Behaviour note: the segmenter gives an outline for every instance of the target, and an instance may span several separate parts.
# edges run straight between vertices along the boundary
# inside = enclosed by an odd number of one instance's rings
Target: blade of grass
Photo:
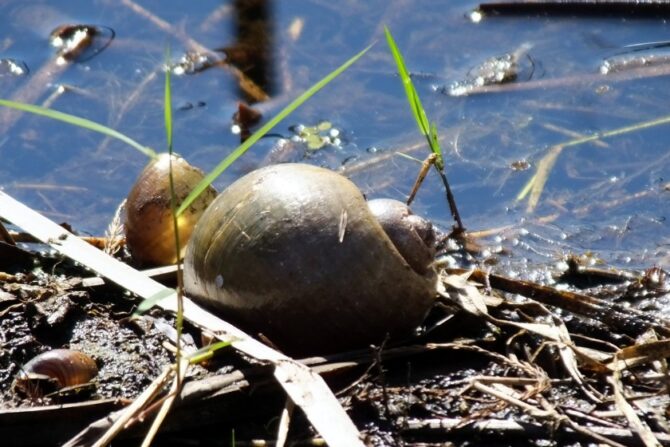
[[[177,334],[176,353],[178,368],[176,369],[177,373],[175,384],[176,389],[181,389],[183,375],[181,359],[182,355],[181,340],[183,329],[183,280],[180,260],[181,246],[177,214],[177,199],[175,191],[175,182],[173,168],[173,136],[172,115],[171,92],[171,74],[170,47],[167,45],[165,53],[166,68],[165,73],[164,98],[164,115],[166,138],[166,142],[170,156],[169,159],[169,175],[170,201],[177,265],[177,308],[175,325]],[[166,401],[166,405],[161,410],[161,415],[165,416],[171,404]],[[157,430],[163,418],[157,417],[155,421]]]
[[[444,167],[443,161],[441,158],[441,152],[442,154],[441,148],[439,144],[439,139],[437,131],[437,127],[435,123],[431,123],[429,138],[431,142],[430,146],[433,148],[433,152],[437,155],[442,164],[442,170]]]
[[[155,158],[157,154],[154,150],[137,142],[129,137],[115,130],[90,120],[36,105],[26,104],[5,99],[0,99],[0,106],[6,107],[43,116],[70,124],[96,132],[100,133],[119,140],[129,145],[150,158]]]
[[[522,200],[530,193],[537,178],[537,173],[534,173],[518,194],[515,200],[517,202],[521,201]]]
[[[516,197],[517,202],[523,200],[530,193],[529,201],[526,212],[532,212],[536,208],[548,177],[555,162],[562,149],[596,141],[602,139],[618,136],[666,124],[670,124],[670,114],[656,119],[640,122],[603,132],[599,132],[586,136],[578,138],[554,145],[538,164],[535,172]]]
[[[530,213],[536,208],[550,173],[564,147],[559,145],[557,146],[553,146],[549,152],[538,162],[536,172],[522,191],[523,195],[519,194],[517,201],[522,200],[526,194],[531,193],[527,205],[526,212]]]
[[[141,302],[138,306],[132,316],[139,316],[146,312],[162,300],[173,295],[176,291],[170,288],[165,288],[150,296],[146,299]]]
[[[429,146],[433,152],[437,155],[436,165],[440,170],[444,170],[444,162],[439,144],[436,144],[438,140],[435,126],[431,126],[421,102],[420,98],[414,86],[411,78],[405,64],[404,59],[392,36],[390,30],[385,25],[384,29],[387,42],[394,59],[411,109],[421,133],[427,138]]]
[[[165,74],[164,97],[164,118],[166,137],[166,141],[169,153],[172,154],[172,148],[173,144],[172,140],[173,136],[172,119],[171,92],[171,72],[170,49],[168,45],[165,52]]]
[[[285,118],[308,99],[348,68],[365,54],[373,45],[370,45],[357,54],[319,81],[298,97],[247,139],[222,161],[218,164],[214,170],[207,174],[203,180],[198,184],[182,203],[177,211],[177,215],[181,215],[199,195],[205,189],[229,166],[238,158],[242,155],[255,143],[275,126]]]
[[[434,165],[443,183],[445,189],[447,201],[452,215],[456,223],[455,232],[459,233],[463,233],[465,229],[462,223],[457,207],[456,202],[445,173],[445,167],[441,149],[439,143],[439,139],[436,125],[430,123],[421,102],[405,64],[401,53],[395,42],[389,29],[385,25],[384,30],[387,42],[396,64],[407,98],[409,104],[420,131],[424,135],[431,150],[435,155]]]
[[[213,357],[214,353],[219,350],[232,344],[232,341],[220,341],[213,344],[204,347],[192,353],[190,353],[188,357],[191,364],[197,364],[207,360]]]
[[[410,106],[420,130],[424,136],[428,134],[428,129],[427,124],[428,120],[417,93],[413,86],[412,82],[403,57],[398,48],[388,28],[385,26],[385,37],[394,59],[406,93]]]

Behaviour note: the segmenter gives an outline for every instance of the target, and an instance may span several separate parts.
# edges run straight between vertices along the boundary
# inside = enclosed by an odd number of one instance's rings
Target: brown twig
[[[670,322],[658,317],[653,317],[632,308],[625,308],[613,303],[582,294],[573,292],[560,290],[526,281],[513,279],[494,274],[488,274],[480,270],[473,270],[470,279],[484,284],[487,276],[492,287],[505,292],[519,294],[545,304],[564,309],[579,315],[595,319],[602,322],[623,333],[635,335],[643,332],[648,329],[653,329],[658,333],[664,336],[670,336]],[[465,269],[449,269],[448,272],[458,274],[464,273]]]
[[[437,154],[432,153],[423,161],[416,179],[408,198],[406,202],[407,205],[410,206],[415,197],[427,174],[431,166],[434,165],[437,158]]]
[[[534,0],[530,1],[489,2],[480,4],[477,9],[484,14],[499,15],[539,14],[562,15],[568,15],[574,17],[598,15],[607,16],[615,15],[634,16],[653,16],[670,14],[670,5],[665,1],[657,0],[552,0]]]
[[[471,437],[475,434],[480,441],[491,436],[508,440],[516,438],[526,439],[555,439],[558,435],[563,442],[593,441],[592,437],[567,427],[555,432],[553,427],[548,427],[540,424],[515,421],[507,419],[490,419],[471,421],[459,418],[418,419],[414,418],[405,421],[406,427],[403,431],[404,434],[411,434],[415,436],[422,434],[435,436],[439,434],[446,435]],[[609,427],[589,426],[588,431],[595,433],[626,446],[633,446],[640,445],[638,438],[632,431],[625,429],[618,429]],[[670,446],[670,435],[663,433],[653,433],[663,446]]]

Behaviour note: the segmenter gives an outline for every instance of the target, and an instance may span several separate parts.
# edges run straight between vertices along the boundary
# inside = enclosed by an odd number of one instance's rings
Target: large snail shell
[[[403,258],[370,211],[362,194],[352,182],[332,171],[308,165],[284,164],[260,169],[243,177],[226,189],[205,212],[193,233],[184,262],[184,277],[187,294],[223,311],[223,316],[253,333],[262,333],[283,350],[294,355],[330,352],[382,343],[387,335],[398,336],[407,334],[421,322],[434,297],[436,281],[435,271],[426,265],[420,274]]]
[[[41,391],[40,389],[31,389],[39,384],[31,385],[31,381],[35,379],[46,378],[53,382],[57,389],[83,384],[88,382],[98,374],[97,366],[94,360],[82,352],[65,349],[55,349],[38,355],[25,364],[17,375],[14,382],[15,387],[30,394]]]
[[[126,242],[133,259],[140,265],[161,265],[174,264],[177,260],[170,197],[170,186],[169,175],[170,155],[164,152],[146,166],[138,178],[127,198],[125,226]],[[202,172],[178,156],[172,155],[172,166],[175,194],[178,205],[204,176]],[[216,191],[210,187],[177,219],[182,250],[180,257],[182,257],[194,226],[208,205],[216,196]]]

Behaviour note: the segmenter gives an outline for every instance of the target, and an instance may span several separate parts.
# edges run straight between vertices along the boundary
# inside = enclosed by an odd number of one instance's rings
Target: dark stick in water
[[[607,1],[589,0],[554,0],[546,1],[531,0],[529,1],[494,2],[481,3],[477,9],[480,13],[498,15],[542,14],[561,15],[575,15],[590,16],[597,15],[610,16],[614,15],[639,16],[652,16],[670,13],[670,2],[658,0],[611,0]]]

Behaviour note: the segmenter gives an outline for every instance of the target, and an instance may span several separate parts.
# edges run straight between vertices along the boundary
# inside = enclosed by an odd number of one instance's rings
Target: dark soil
[[[368,446],[400,445],[586,445],[604,440],[625,445],[640,445],[640,438],[613,400],[613,389],[605,359],[592,354],[591,361],[577,360],[581,385],[555,342],[517,325],[532,323],[552,329],[564,325],[573,344],[611,355],[652,339],[643,322],[651,320],[661,336],[670,326],[664,319],[653,317],[667,296],[668,284],[664,271],[656,268],[641,275],[584,268],[574,263],[559,279],[565,288],[589,292],[594,304],[605,303],[614,310],[629,307],[631,327],[613,327],[603,322],[613,321],[604,310],[602,318],[586,317],[562,308],[558,297],[552,313],[542,305],[544,291],[538,288],[537,301],[494,290],[492,295],[477,295],[475,288],[449,286],[425,323],[430,330],[414,339],[361,351],[304,360],[322,373],[362,433]],[[0,391],[1,395],[0,434],[14,445],[58,445],[135,398],[175,359],[171,349],[174,318],[156,309],[140,318],[131,316],[139,301],[113,286],[82,287],[81,278],[89,275],[83,268],[33,253],[35,267],[23,272],[2,273],[0,284]],[[229,350],[202,365],[191,368],[183,391],[154,445],[233,445],[245,445],[253,439],[275,440],[279,418],[286,397],[272,377],[271,370]],[[36,355],[55,348],[67,348],[84,352],[94,358],[100,370],[92,385],[47,396],[21,394],[11,385],[24,364]],[[637,414],[664,445],[668,443],[666,410],[670,403],[662,381],[662,363],[646,361],[622,370],[620,380],[628,396],[636,396]],[[298,409],[292,418],[289,439],[299,445],[312,443],[316,434]],[[137,423],[119,436],[123,445],[139,443],[147,427]],[[475,300],[485,296],[492,319],[477,314],[463,299]],[[46,436],[31,429],[38,424],[57,424],[58,428]],[[91,429],[79,445],[87,445],[102,433]],[[200,332],[187,326],[187,335],[200,344]],[[490,283],[502,287],[492,276]]]
[[[137,320],[131,319],[131,314],[138,301],[119,290],[112,291],[88,290],[77,288],[78,278],[39,274],[20,274],[5,277],[1,287],[5,293],[0,314],[0,332],[3,336],[3,348],[0,352],[0,387],[3,408],[46,404],[53,403],[53,398],[43,398],[37,401],[12,390],[12,381],[23,365],[36,355],[54,348],[68,348],[86,353],[95,360],[99,367],[94,398],[135,398],[165,366],[173,362],[174,358],[162,345],[169,341],[162,332],[156,329],[156,324],[172,325],[172,317],[155,312],[150,316]]]

